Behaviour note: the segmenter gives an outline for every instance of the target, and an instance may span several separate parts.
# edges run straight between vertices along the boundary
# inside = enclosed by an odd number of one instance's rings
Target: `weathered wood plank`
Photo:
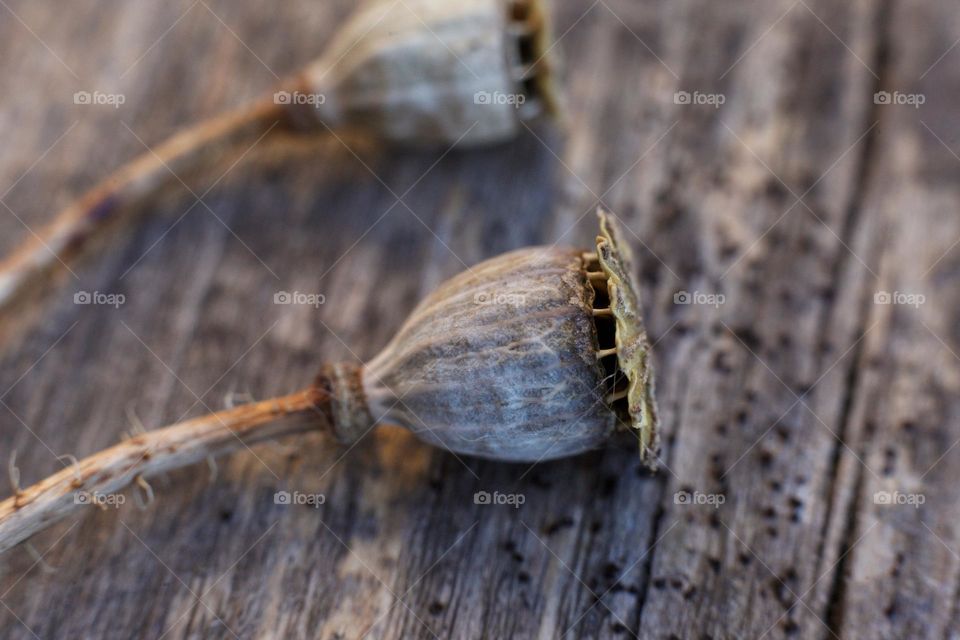
[[[883,87],[896,101],[922,96],[923,104],[886,104],[877,108],[879,122],[874,171],[870,176],[864,206],[882,234],[883,253],[870,261],[877,274],[866,305],[867,324],[873,328],[864,343],[849,420],[852,450],[843,453],[841,478],[848,478],[853,493],[840,549],[845,554],[834,610],[836,629],[841,635],[886,638],[955,636],[960,542],[957,536],[958,502],[953,488],[957,482],[957,390],[958,372],[957,295],[955,286],[958,194],[955,184],[960,165],[956,157],[957,112],[949,106],[957,91],[955,43],[958,23],[952,12],[934,4],[911,8],[891,3]]]
[[[95,263],[78,263],[57,294],[30,300],[29,327],[2,326],[0,459],[16,448],[24,485],[61,467],[55,454],[84,455],[116,441],[136,414],[148,428],[220,407],[230,393],[264,397],[306,384],[323,359],[370,359],[425,291],[467,265],[520,245],[588,242],[595,232],[589,212],[601,201],[629,226],[637,254],[658,364],[665,469],[651,479],[631,451],[611,450],[531,467],[464,459],[425,447],[400,430],[378,431],[347,452],[321,437],[257,448],[207,467],[172,474],[154,487],[158,501],[142,512],[133,503],[73,520],[34,541],[56,573],[45,574],[22,547],[2,558],[0,624],[10,637],[532,637],[546,638],[937,637],[956,632],[958,567],[951,454],[957,362],[952,280],[956,159],[933,135],[955,150],[951,53],[921,77],[955,39],[955,20],[944,3],[930,2],[920,11],[879,0],[756,3],[556,2],[553,8],[566,65],[570,117],[565,135],[539,126],[513,143],[478,151],[401,152],[328,137],[301,144],[264,143],[203,199],[218,217],[200,205],[175,223],[194,200],[183,188],[146,210],[146,222]],[[0,124],[6,144],[0,159],[2,199],[27,225],[37,224],[97,178],[177,127],[258,94],[317,54],[351,3],[109,3],[94,1],[62,7],[15,1],[0,10],[0,43],[31,57],[0,56]],[[76,90],[121,91],[127,102],[119,109],[79,109],[70,99]],[[874,89],[915,91],[929,98],[922,110],[873,105]],[[878,489],[924,493],[924,508],[882,508],[871,501]],[[913,292],[928,295],[921,309],[872,304],[875,290]],[[8,251],[27,231],[11,212],[0,209],[0,251]],[[73,291],[124,293],[120,309],[72,304]],[[279,290],[323,293],[320,308],[273,305]],[[277,490],[324,494],[320,508],[276,505]],[[475,505],[478,490],[523,495],[521,507]],[[678,291],[725,295],[720,306],[674,304]],[[721,508],[675,502],[677,491],[724,496]],[[723,96],[723,105],[675,104],[676,91]]]
[[[843,421],[847,380],[862,327],[858,311],[866,270],[847,250],[859,207],[858,176],[867,159],[874,79],[876,3],[867,2],[836,6],[828,3],[786,4],[766,5],[744,25],[736,12],[702,12],[692,41],[698,50],[737,52],[720,60],[700,57],[678,84],[682,90],[724,94],[727,100],[717,112],[706,106],[677,125],[684,146],[659,162],[672,168],[672,181],[661,184],[658,212],[636,230],[677,276],[660,282],[653,307],[667,310],[676,335],[660,347],[673,355],[666,366],[678,378],[669,421],[675,429],[667,460],[670,470],[657,532],[664,537],[654,550],[648,591],[639,616],[641,637],[829,637],[825,605],[792,606],[819,577],[818,560],[824,549],[824,529],[838,515],[830,508],[834,487],[832,466]],[[719,307],[670,305],[677,290],[726,296]],[[678,503],[677,494],[724,497],[724,505]]]

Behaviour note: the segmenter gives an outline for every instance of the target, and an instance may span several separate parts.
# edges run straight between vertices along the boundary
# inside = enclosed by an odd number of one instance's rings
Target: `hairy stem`
[[[189,420],[139,435],[88,457],[25,489],[18,489],[14,496],[0,503],[0,553],[59,521],[76,509],[94,504],[97,496],[118,492],[132,483],[245,447],[256,442],[330,427],[328,394],[316,386],[290,395],[245,405]]]
[[[266,99],[238,110],[218,116],[183,130],[120,168],[59,212],[50,224],[31,236],[11,254],[0,262],[0,310],[6,306],[42,276],[64,266],[66,260],[80,253],[89,242],[112,223],[136,210],[133,205],[154,194],[165,184],[236,149],[253,144],[287,118],[284,107]]]

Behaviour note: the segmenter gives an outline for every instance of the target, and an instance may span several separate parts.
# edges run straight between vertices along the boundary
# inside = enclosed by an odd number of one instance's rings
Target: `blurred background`
[[[660,473],[650,476],[633,451],[610,450],[533,466],[484,462],[435,450],[398,431],[380,430],[347,451],[320,437],[267,445],[154,482],[155,502],[140,510],[134,492],[117,508],[90,509],[0,557],[0,628],[4,637],[641,638],[928,638],[960,635],[960,496],[960,325],[958,319],[960,16],[947,1],[553,1],[549,5],[567,110],[564,124],[531,123],[515,141],[481,149],[403,150],[326,134],[253,145],[240,161],[192,175],[144,210],[142,220],[92,260],[73,262],[55,289],[38,291],[0,322],[0,460],[14,453],[24,487],[105,446],[134,430],[293,390],[310,381],[323,360],[365,361],[384,345],[419,298],[465,266],[525,244],[592,244],[598,204],[618,216],[634,249],[655,357],[664,444]],[[96,181],[183,126],[262,95],[318,55],[355,3],[291,0],[276,4],[219,0],[37,2],[0,0],[0,253],[5,254]],[[275,504],[277,490],[324,495],[320,506]],[[322,306],[274,304],[280,291],[321,294]],[[123,97],[111,103],[75,103],[77,91]],[[524,498],[509,504],[482,504],[478,491]],[[83,304],[83,293],[111,295],[118,304]]]

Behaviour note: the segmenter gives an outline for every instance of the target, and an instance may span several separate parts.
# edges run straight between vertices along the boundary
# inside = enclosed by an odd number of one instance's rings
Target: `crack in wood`
[[[832,573],[824,615],[830,635],[841,634],[845,596],[847,564],[859,523],[858,512],[851,504],[839,505],[835,503],[842,498],[835,486],[839,476],[845,436],[848,432],[854,401],[860,387],[862,359],[870,315],[873,278],[865,277],[855,333],[858,343],[851,354],[842,397],[837,438],[831,457],[829,486],[833,497],[830,501],[821,534],[821,542],[815,566],[822,566],[832,519],[837,514],[845,514],[845,523],[837,552],[839,560],[831,569]],[[860,151],[855,182],[841,238],[845,250],[833,266],[831,281],[838,282],[844,265],[857,259],[848,248],[851,242],[863,209],[872,169],[877,161],[876,148],[879,132],[874,125],[881,117],[881,105],[875,104],[868,112],[865,127],[871,127]],[[875,18],[874,31],[877,35],[872,68],[878,69],[872,93],[885,90],[889,72],[891,37],[891,0],[879,0]],[[864,470],[859,460],[850,496],[852,501],[856,501],[862,490],[864,482]],[[823,335],[828,329],[830,323],[825,318]],[[862,460],[863,450],[855,454]]]

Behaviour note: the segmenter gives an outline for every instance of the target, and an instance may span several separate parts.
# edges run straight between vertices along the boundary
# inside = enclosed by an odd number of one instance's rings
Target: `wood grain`
[[[187,638],[941,638],[960,634],[960,503],[956,497],[960,368],[958,265],[958,19],[948,2],[894,3],[888,1],[654,2],[556,0],[552,7],[570,115],[564,130],[534,125],[513,143],[481,150],[405,151],[334,136],[264,144],[237,165],[183,178],[195,191],[227,172],[200,205],[186,188],[145,209],[140,222],[94,260],[77,262],[56,291],[25,301],[19,321],[0,324],[0,460],[15,452],[24,486],[79,458],[116,442],[138,420],[149,428],[222,408],[229,394],[264,398],[298,389],[328,360],[369,360],[387,340],[419,298],[443,279],[495,253],[534,243],[590,244],[598,202],[622,219],[637,256],[656,359],[665,442],[662,471],[650,477],[633,451],[611,450],[531,467],[460,458],[425,446],[398,430],[382,429],[347,452],[318,437],[263,446],[153,482],[156,503],[85,514],[33,540],[42,564],[23,545],[0,557],[0,628],[4,637]],[[166,2],[86,0],[65,5],[8,0],[0,9],[0,130],[0,251],[7,251],[83,188],[183,125],[246,101],[317,56],[352,3]],[[320,308],[272,304],[277,290],[323,293]],[[79,90],[123,93],[121,108],[74,105]],[[277,490],[325,495],[320,507],[274,504]],[[72,303],[79,291],[124,294],[120,308]],[[521,507],[475,504],[477,491],[523,495]],[[874,103],[878,91],[925,97],[922,105]],[[723,104],[676,104],[676,92],[716,102]],[[674,295],[686,291],[698,301],[712,304],[677,304]]]

